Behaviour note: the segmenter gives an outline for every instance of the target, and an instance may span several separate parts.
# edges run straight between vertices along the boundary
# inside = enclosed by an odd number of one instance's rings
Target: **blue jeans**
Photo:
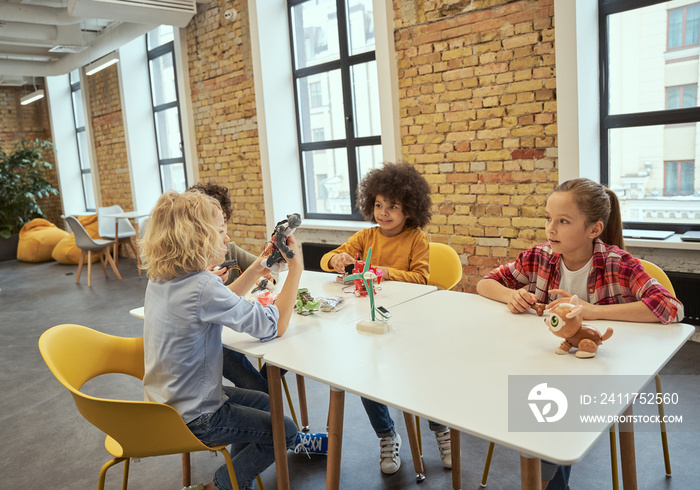
[[[187,424],[193,434],[207,446],[226,445],[231,444],[232,463],[240,489],[252,489],[256,477],[274,462],[274,452],[269,397],[265,393],[233,387],[224,387],[224,391],[229,398],[227,402],[214,413],[205,414]],[[231,490],[232,486],[226,464],[224,464],[216,470],[213,481],[217,489]],[[287,448],[293,448],[297,435],[296,424],[288,417],[284,418]]]
[[[376,433],[379,438],[392,437],[396,434],[392,417],[390,416],[388,406],[362,397],[361,400],[368,416],[371,424]],[[434,432],[442,432],[448,429],[446,426],[429,421],[430,430]]]
[[[225,347],[223,349],[223,376],[237,387],[268,393],[267,375],[266,364],[260,371],[254,367],[245,355]],[[281,376],[285,376],[286,370],[281,370]]]
[[[550,480],[545,490],[567,490],[571,469],[571,465],[558,465],[545,461],[541,461],[541,468],[543,480]],[[553,477],[551,476],[554,471]]]

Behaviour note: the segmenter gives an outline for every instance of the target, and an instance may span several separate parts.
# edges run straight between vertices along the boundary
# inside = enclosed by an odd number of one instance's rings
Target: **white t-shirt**
[[[560,260],[560,264],[561,280],[558,288],[568,292],[572,295],[576,295],[582,300],[588,302],[589,300],[588,287],[587,283],[592,267],[593,256],[583,267],[576,271],[570,271],[565,265],[563,260]]]

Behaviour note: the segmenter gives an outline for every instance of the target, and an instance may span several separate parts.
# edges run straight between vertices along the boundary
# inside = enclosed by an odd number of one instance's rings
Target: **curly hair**
[[[218,200],[223,213],[225,222],[228,222],[232,214],[233,210],[228,188],[210,181],[205,184],[201,183],[196,184],[188,188],[187,191],[196,190],[205,194]]]
[[[197,191],[180,193],[169,191],[161,195],[152,211],[143,237],[140,243],[142,267],[147,273],[149,279],[167,281],[194,272],[205,270],[211,266],[221,252],[219,243],[220,239],[220,231],[215,221],[216,213],[221,209],[217,200]]]
[[[385,162],[382,168],[371,170],[361,182],[358,188],[357,207],[366,220],[376,223],[374,216],[375,199],[379,195],[392,202],[401,204],[403,213],[407,216],[406,227],[423,228],[430,223],[432,203],[430,197],[430,187],[426,180],[412,165],[405,163],[397,163]]]

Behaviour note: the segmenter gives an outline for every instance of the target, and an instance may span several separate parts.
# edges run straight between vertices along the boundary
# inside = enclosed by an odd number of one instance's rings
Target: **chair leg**
[[[610,446],[611,460],[612,482],[612,486],[613,490],[619,490],[619,480],[617,458],[617,448],[616,431],[614,423],[609,430]]]
[[[105,277],[108,277],[107,274],[106,262],[105,255],[109,255],[107,254],[109,253],[102,250],[99,255],[100,260],[103,270]]]
[[[300,430],[303,432],[309,432],[308,411],[304,377],[300,375],[296,375],[297,388],[298,394],[299,403],[300,407],[299,407],[301,422],[301,426]]]
[[[122,278],[111,256],[108,253],[104,255],[107,261],[110,265],[113,271],[119,280],[123,279]]]
[[[128,480],[129,471],[130,465],[130,460],[131,459],[127,458],[124,463],[123,481],[122,486],[122,490],[127,490]]]
[[[671,476],[670,454],[669,453],[667,436],[666,425],[664,419],[665,413],[663,401],[657,405],[660,418],[660,427],[665,466],[666,476]],[[655,380],[657,394],[662,398],[663,397],[660,377],[657,373]]]
[[[264,486],[261,479],[260,475],[259,474],[256,478],[257,484],[260,490],[264,490]]]
[[[88,249],[87,256],[87,267],[88,283],[88,287],[91,287],[91,278],[92,258],[92,251]]]
[[[298,430],[299,426],[291,397],[286,379],[283,375],[281,379],[284,389],[285,393],[290,410],[292,418]]]
[[[181,455],[182,475],[182,479],[183,487],[187,487],[191,485],[191,468],[190,453],[182,453]]]
[[[98,490],[104,490],[106,474],[107,470],[111,467],[123,461],[128,461],[128,458],[114,458],[105,463],[102,467],[100,471],[98,482]]]
[[[85,251],[81,250],[80,260],[78,265],[78,269],[76,275],[76,285],[77,283],[78,285],[81,274],[83,266],[85,255]]]
[[[481,482],[481,487],[486,487],[488,477],[493,453],[495,445],[493,442],[491,442],[488,451]]]
[[[118,240],[115,240],[115,242],[112,248],[113,248],[112,256],[116,266],[117,264],[118,266],[118,248],[119,244]]]
[[[233,466],[230,454],[226,448],[222,448],[220,451],[224,456],[233,490],[239,490],[239,488]]]

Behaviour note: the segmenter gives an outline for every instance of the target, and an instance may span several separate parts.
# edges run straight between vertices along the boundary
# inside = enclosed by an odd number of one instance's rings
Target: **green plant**
[[[35,218],[45,216],[37,201],[52,194],[57,196],[58,192],[46,179],[46,170],[51,169],[52,165],[43,159],[43,151],[48,150],[53,150],[53,144],[48,141],[38,139],[33,141],[29,140],[23,140],[17,144],[13,152],[7,153],[0,148],[0,237],[7,238],[13,233],[19,232],[23,225]]]

